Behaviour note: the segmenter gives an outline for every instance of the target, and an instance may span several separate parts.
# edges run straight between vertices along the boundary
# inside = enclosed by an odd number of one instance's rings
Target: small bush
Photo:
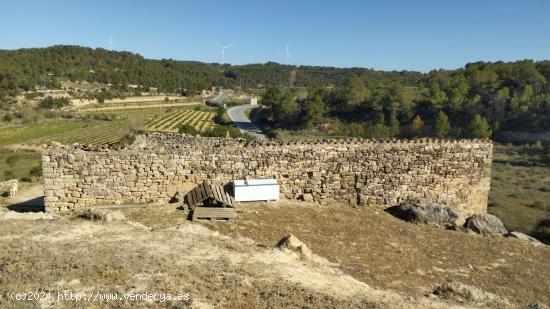
[[[198,132],[194,127],[187,124],[180,124],[179,126],[178,124],[178,129],[179,133],[187,134],[191,135],[195,135],[199,134],[199,130]]]
[[[130,133],[126,134],[114,145],[121,147],[125,147],[133,144],[136,138],[134,134]]]
[[[39,177],[43,176],[43,170],[41,165],[38,165],[31,168],[29,173],[31,177]]]
[[[50,96],[49,96],[45,98],[39,103],[39,107],[43,109],[61,108],[62,107],[70,104],[70,101],[66,98],[55,98],[55,99]]]
[[[28,176],[24,176],[20,178],[20,181],[25,182],[32,182],[32,179]]]
[[[3,118],[3,121],[7,122],[11,122],[13,120],[13,116],[9,113],[6,113]]]
[[[8,156],[5,161],[6,163],[11,165],[16,163],[20,160],[20,156],[18,154],[14,154],[9,156]]]

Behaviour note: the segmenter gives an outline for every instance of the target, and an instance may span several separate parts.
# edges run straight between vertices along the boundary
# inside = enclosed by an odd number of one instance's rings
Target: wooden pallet
[[[212,186],[209,182],[204,182],[192,190],[186,195],[186,199],[187,203],[191,209],[208,199],[214,200],[225,206],[232,207],[234,202],[233,197],[224,191],[223,187],[217,186]]]
[[[228,221],[235,217],[235,208],[231,207],[197,207],[193,210],[192,221],[203,220],[217,221],[221,220]]]

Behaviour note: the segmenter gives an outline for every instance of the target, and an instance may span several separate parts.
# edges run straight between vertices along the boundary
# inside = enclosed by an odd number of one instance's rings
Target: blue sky
[[[0,5],[2,12],[0,22],[0,49],[14,49],[26,47],[43,47],[58,44],[70,44],[107,48],[109,36],[113,35],[114,49],[137,52],[148,58],[169,58],[210,62],[221,62],[221,53],[215,42],[234,45],[226,50],[226,62],[234,64],[254,63],[270,61],[284,62],[282,54],[288,41],[292,64],[350,67],[354,66],[388,70],[412,70],[427,71],[440,68],[453,69],[474,61],[510,61],[524,59],[550,59],[550,0],[521,0],[399,1],[395,0],[379,1],[312,1],[308,0],[280,1],[116,1],[90,0],[56,1],[2,1]]]

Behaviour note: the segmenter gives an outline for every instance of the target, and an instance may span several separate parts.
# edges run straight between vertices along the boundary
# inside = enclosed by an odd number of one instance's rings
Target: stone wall
[[[338,201],[361,205],[376,204],[391,205],[410,198],[426,199],[451,207],[464,215],[486,212],[490,182],[490,169],[492,158],[492,142],[485,140],[382,140],[344,139],[298,142],[264,141],[251,142],[242,140],[219,138],[206,138],[167,134],[150,134],[138,137],[133,146],[126,149],[89,149],[76,146],[59,146],[49,149],[43,160],[46,210],[51,211],[98,205],[129,203],[144,203],[166,201],[179,189],[209,179],[215,183],[223,184],[235,179],[250,178],[276,178],[281,186],[281,197],[327,203]]]

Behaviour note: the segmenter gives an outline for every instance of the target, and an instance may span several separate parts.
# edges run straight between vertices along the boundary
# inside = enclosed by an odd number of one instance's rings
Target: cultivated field
[[[133,129],[167,132],[177,132],[179,124],[189,124],[199,131],[209,130],[213,126],[214,111],[197,110],[192,107],[183,106],[165,108],[142,108],[110,109],[86,111],[81,111],[76,114],[79,118],[71,120],[54,120],[22,125],[3,127],[0,133],[0,145],[7,145],[25,143],[38,145],[53,141],[68,144],[74,143],[95,145],[116,143]]]
[[[182,110],[177,110],[158,117],[147,125],[147,129],[152,131],[171,132],[178,132],[178,126],[182,124],[190,125],[199,131],[206,131],[212,126],[215,113],[208,111],[202,111],[187,109],[180,109]]]

